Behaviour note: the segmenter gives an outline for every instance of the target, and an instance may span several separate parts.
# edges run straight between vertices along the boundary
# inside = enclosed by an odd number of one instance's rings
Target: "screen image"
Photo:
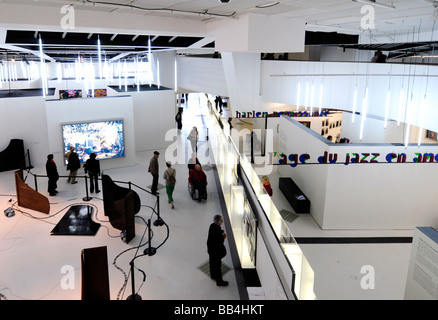
[[[64,145],[64,154],[68,152],[71,146],[75,147],[77,153],[81,162],[86,161],[91,153],[95,153],[98,160],[125,157],[124,142],[124,135],[123,120],[108,120],[110,121],[89,122],[85,123],[63,124],[62,126],[62,130]]]
[[[59,98],[62,99],[79,98],[83,97],[82,96],[82,90],[59,90]]]

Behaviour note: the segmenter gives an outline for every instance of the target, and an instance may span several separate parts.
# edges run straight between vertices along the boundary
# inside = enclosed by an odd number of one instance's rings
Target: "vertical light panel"
[[[422,142],[423,130],[424,112],[427,100],[426,99],[426,95],[424,95],[424,98],[423,98],[420,106],[419,121],[420,122],[418,138],[418,146],[420,146]]]
[[[61,63],[57,63],[57,81],[60,82],[62,81],[62,65]]]
[[[151,88],[152,82],[152,66],[151,45],[151,41],[149,36],[148,41],[148,61],[150,73],[149,74],[149,85]]]
[[[354,123],[355,119],[356,108],[357,102],[357,86],[355,89],[353,102],[352,119],[352,123]]]
[[[304,106],[307,111],[308,104],[308,100],[309,88],[308,78],[306,82],[305,95],[305,106]]]
[[[121,63],[119,59],[117,66],[118,78],[119,91],[120,90],[122,85],[121,80],[121,78],[122,68]]]
[[[310,112],[311,116],[313,114],[314,98],[314,85],[312,82],[311,92],[310,107]]]
[[[2,88],[4,76],[3,75],[3,64],[0,60],[0,88]]]
[[[45,68],[45,64],[43,54],[43,50],[42,41],[40,37],[39,39],[39,44],[40,62],[41,65],[40,68],[41,79],[42,83],[43,97],[46,97],[46,85],[47,77]]]
[[[124,77],[125,93],[127,90],[127,83],[128,73],[128,69],[126,60],[125,59],[123,67]]]
[[[399,104],[398,111],[397,122],[397,126],[399,126],[401,121],[401,113],[403,104],[403,100],[404,96],[403,88],[402,86],[400,93]]]
[[[298,83],[297,94],[297,111],[299,111],[300,103],[300,98],[301,86],[301,82],[300,79]]]
[[[322,111],[323,97],[323,79],[321,79],[320,90],[319,108],[319,113],[320,115]]]
[[[413,100],[411,99],[408,104],[406,112],[406,123],[407,129],[406,127],[405,142],[404,144],[406,148],[407,147],[409,143],[410,138],[411,122],[411,112],[412,108]]]
[[[159,90],[160,88],[160,68],[159,61],[157,58],[157,84]]]
[[[391,93],[389,89],[388,91],[386,101],[385,115],[384,122],[384,128],[388,127],[387,126],[388,121],[389,109],[391,98]]]
[[[101,46],[100,39],[98,36],[98,59],[99,75],[100,79],[102,79],[102,71],[101,54]]]
[[[363,136],[363,131],[366,118],[367,114],[368,100],[368,88],[366,88],[366,91],[365,96],[363,102],[361,117],[360,137],[360,140],[362,140]]]
[[[175,68],[174,75],[175,81],[174,79],[175,85],[175,92],[177,92],[177,75],[178,77],[177,70],[177,60],[175,57],[174,68]]]

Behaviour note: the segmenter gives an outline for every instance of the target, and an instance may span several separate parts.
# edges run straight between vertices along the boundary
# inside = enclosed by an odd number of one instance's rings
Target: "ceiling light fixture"
[[[254,7],[256,8],[262,9],[272,7],[277,5],[281,2],[277,1],[276,2],[272,2],[261,5],[258,5]]]
[[[383,8],[388,9],[396,9],[396,8],[392,3],[394,2],[391,2],[391,5],[386,4],[378,2],[375,1],[377,0],[352,0],[353,2],[357,2],[366,3],[374,6]]]

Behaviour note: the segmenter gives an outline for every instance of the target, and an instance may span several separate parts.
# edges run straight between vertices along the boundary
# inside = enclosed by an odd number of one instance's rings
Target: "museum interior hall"
[[[142,300],[184,302],[192,306],[216,302],[259,304],[299,300],[438,300],[438,200],[434,186],[438,178],[438,90],[437,0],[240,0],[134,0],[130,1],[0,0],[0,210],[0,300]],[[223,216],[221,226],[226,254],[220,258],[223,282],[214,280],[213,256],[206,247],[210,229],[217,221],[217,215]],[[176,170],[176,183],[166,178],[170,167]],[[200,169],[205,175],[203,183],[191,179]]]

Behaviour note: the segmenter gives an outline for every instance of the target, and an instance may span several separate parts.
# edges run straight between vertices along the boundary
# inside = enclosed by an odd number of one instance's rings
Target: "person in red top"
[[[196,164],[194,169],[192,170],[191,171],[188,179],[190,184],[194,190],[198,189],[198,200],[200,203],[201,199],[204,199],[208,198],[207,197],[206,190],[207,180],[206,176],[201,167],[199,164]]]
[[[269,177],[267,176],[263,176],[262,178],[262,182],[265,189],[267,193],[271,196],[272,196],[272,189],[270,183]]]

